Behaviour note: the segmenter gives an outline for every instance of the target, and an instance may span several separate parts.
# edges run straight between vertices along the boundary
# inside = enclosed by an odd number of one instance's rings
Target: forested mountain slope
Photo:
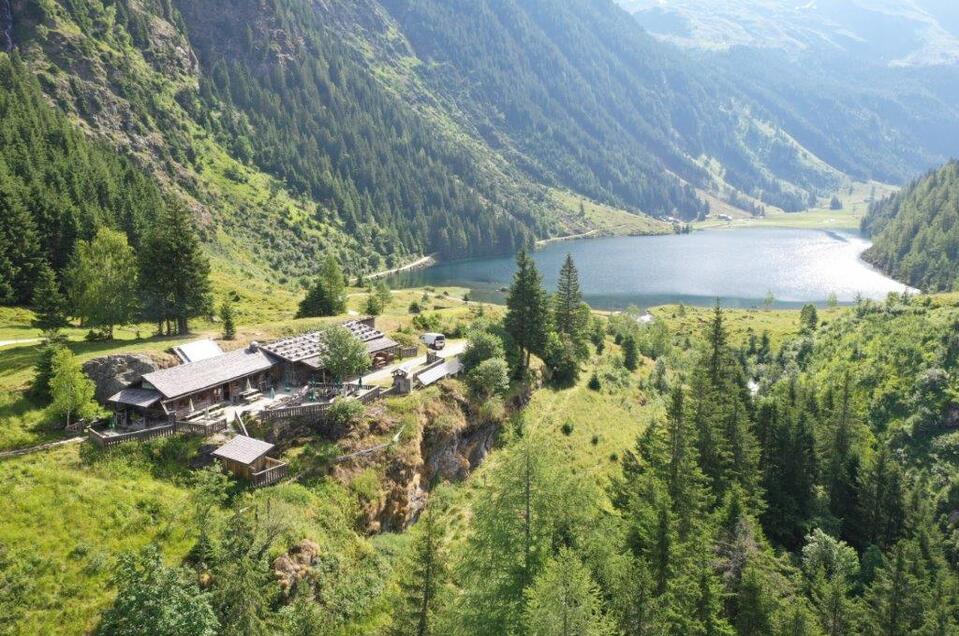
[[[564,3],[553,0],[483,0],[477,1],[343,0],[339,2],[198,0],[12,0],[8,47],[37,79],[48,104],[98,143],[133,160],[161,193],[187,203],[194,212],[217,272],[288,286],[315,272],[319,256],[333,253],[350,275],[382,268],[434,251],[447,259],[510,252],[534,239],[591,230],[575,201],[587,199],[633,213],[693,219],[706,213],[709,201],[723,200],[755,211],[770,205],[792,212],[833,191],[848,177],[896,180],[925,167],[938,148],[909,153],[908,136],[881,117],[856,123],[861,103],[846,103],[820,127],[823,100],[786,100],[776,88],[740,83],[730,68],[721,69],[649,36],[610,0]],[[120,227],[118,203],[99,200],[109,213],[81,219],[78,236],[89,236],[99,223]],[[71,249],[69,240],[47,264],[58,272]],[[943,108],[929,126],[954,116]],[[159,205],[147,196],[137,214]],[[888,164],[902,150],[905,159]]]
[[[949,291],[959,287],[959,162],[951,161],[941,168],[928,174],[897,194],[872,205],[862,223],[862,230],[873,237],[874,244],[864,255],[865,259],[897,278],[925,291]]]

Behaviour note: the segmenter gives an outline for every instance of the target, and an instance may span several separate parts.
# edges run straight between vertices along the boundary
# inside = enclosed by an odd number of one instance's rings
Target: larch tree
[[[550,319],[547,296],[542,284],[542,279],[532,259],[524,249],[517,254],[517,269],[506,300],[507,311],[504,321],[505,328],[521,351],[520,369],[524,371],[529,368],[531,353],[542,354],[545,348],[550,327]]]
[[[59,349],[54,353],[52,361],[52,376],[50,382],[50,392],[52,399],[49,411],[55,416],[65,418],[68,428],[73,418],[84,418],[91,417],[97,414],[99,408],[94,399],[95,388],[93,382],[85,375],[79,362],[70,350],[64,347]]]
[[[112,338],[115,325],[131,324],[137,317],[139,309],[136,258],[125,234],[108,228],[101,228],[92,240],[78,242],[66,274],[69,290],[69,296],[73,310],[82,320],[84,325],[101,329],[105,337]]]
[[[526,606],[524,614],[526,633],[531,636],[611,636],[615,631],[612,621],[603,613],[603,604],[599,589],[588,570],[571,549],[563,547],[555,557],[549,560],[526,594]]]
[[[396,636],[428,636],[437,633],[435,613],[441,601],[441,595],[448,573],[446,565],[442,531],[434,512],[435,502],[430,502],[413,530],[415,534],[412,549],[407,568],[400,580],[400,603],[395,612],[391,632]]]

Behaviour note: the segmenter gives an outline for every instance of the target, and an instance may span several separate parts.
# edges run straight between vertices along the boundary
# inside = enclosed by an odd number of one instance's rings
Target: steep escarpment
[[[862,231],[873,238],[874,244],[862,257],[896,278],[925,291],[950,291],[959,287],[959,162],[951,161],[939,169],[928,174],[898,193],[872,205],[862,223]]]

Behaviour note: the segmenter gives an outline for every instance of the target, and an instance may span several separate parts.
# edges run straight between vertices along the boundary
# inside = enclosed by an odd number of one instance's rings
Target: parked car
[[[440,333],[425,333],[421,338],[422,342],[424,342],[428,348],[435,350],[440,350],[444,348],[446,343],[445,336]]]

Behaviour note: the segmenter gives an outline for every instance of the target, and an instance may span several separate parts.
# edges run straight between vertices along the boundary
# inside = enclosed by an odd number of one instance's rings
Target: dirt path
[[[40,341],[40,338],[32,338],[28,339],[6,340],[0,340],[0,347],[8,346],[10,345],[29,344],[34,343]]]
[[[598,230],[595,229],[581,234],[557,237],[541,240],[536,242],[536,247],[538,248],[557,242],[587,238],[598,233]]]
[[[424,268],[436,263],[436,258],[434,253],[423,257],[405,265],[367,275],[364,279],[373,280],[401,272]]]
[[[0,452],[0,459],[4,459],[21,456],[65,445],[77,443],[81,442],[87,438],[84,436],[77,436],[68,439],[22,448]]]

